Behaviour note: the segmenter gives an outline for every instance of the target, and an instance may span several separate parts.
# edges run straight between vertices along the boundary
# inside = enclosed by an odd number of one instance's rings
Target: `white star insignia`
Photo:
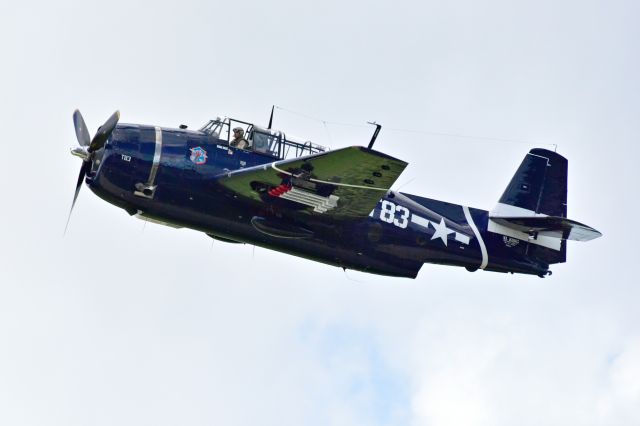
[[[438,225],[434,221],[430,222],[433,227],[434,227],[435,231],[431,238],[432,241],[437,238],[441,238],[446,247],[447,245],[448,234],[454,233],[454,231],[447,228],[445,222],[444,218],[443,217]]]

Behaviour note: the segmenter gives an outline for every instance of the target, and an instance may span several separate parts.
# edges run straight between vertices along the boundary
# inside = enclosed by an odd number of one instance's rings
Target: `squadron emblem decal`
[[[205,150],[201,147],[190,148],[191,153],[190,158],[191,161],[197,165],[201,165],[206,163],[208,158],[206,150]]]

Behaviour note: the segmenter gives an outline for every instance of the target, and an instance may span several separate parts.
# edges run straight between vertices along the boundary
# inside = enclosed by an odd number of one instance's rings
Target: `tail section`
[[[602,235],[597,230],[567,218],[567,160],[557,153],[543,149],[533,149],[526,156],[494,209],[489,216],[488,231],[528,242],[527,256],[532,260],[548,264],[566,262],[566,240],[588,241]]]
[[[567,217],[567,169],[568,161],[557,153],[543,149],[532,149],[526,156],[504,192],[492,214],[498,216],[522,216],[541,215],[563,217]]]

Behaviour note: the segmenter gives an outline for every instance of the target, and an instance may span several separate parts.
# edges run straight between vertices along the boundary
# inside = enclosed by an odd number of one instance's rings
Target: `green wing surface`
[[[407,163],[382,153],[365,148],[354,146],[294,159],[278,161],[259,166],[233,171],[217,180],[221,185],[235,194],[260,203],[278,202],[275,199],[284,199],[294,203],[298,212],[312,214],[347,217],[363,217],[368,215],[406,167]]]

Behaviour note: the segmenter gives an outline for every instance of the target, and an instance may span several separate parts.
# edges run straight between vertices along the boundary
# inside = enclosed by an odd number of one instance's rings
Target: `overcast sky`
[[[0,2],[0,119],[4,152],[0,159],[2,204],[0,274],[0,425],[443,425],[640,425],[640,325],[637,234],[633,218],[638,209],[640,109],[639,3],[634,1],[376,1],[164,2],[94,1]],[[61,238],[81,162],[68,152],[76,144],[71,115],[79,107],[92,133],[118,108],[123,122],[196,127],[220,114],[266,125],[271,105],[278,104],[273,126],[333,148],[367,143],[372,130],[365,121],[377,120],[384,126],[375,147],[410,163],[396,185],[406,192],[491,210],[528,149],[555,145],[569,160],[569,217],[599,229],[605,237],[588,243],[569,243],[567,264],[553,266],[553,276],[545,279],[425,265],[416,280],[385,278],[348,271],[245,245],[214,243],[203,234],[145,223],[100,200],[85,187],[81,193],[66,237]]]

